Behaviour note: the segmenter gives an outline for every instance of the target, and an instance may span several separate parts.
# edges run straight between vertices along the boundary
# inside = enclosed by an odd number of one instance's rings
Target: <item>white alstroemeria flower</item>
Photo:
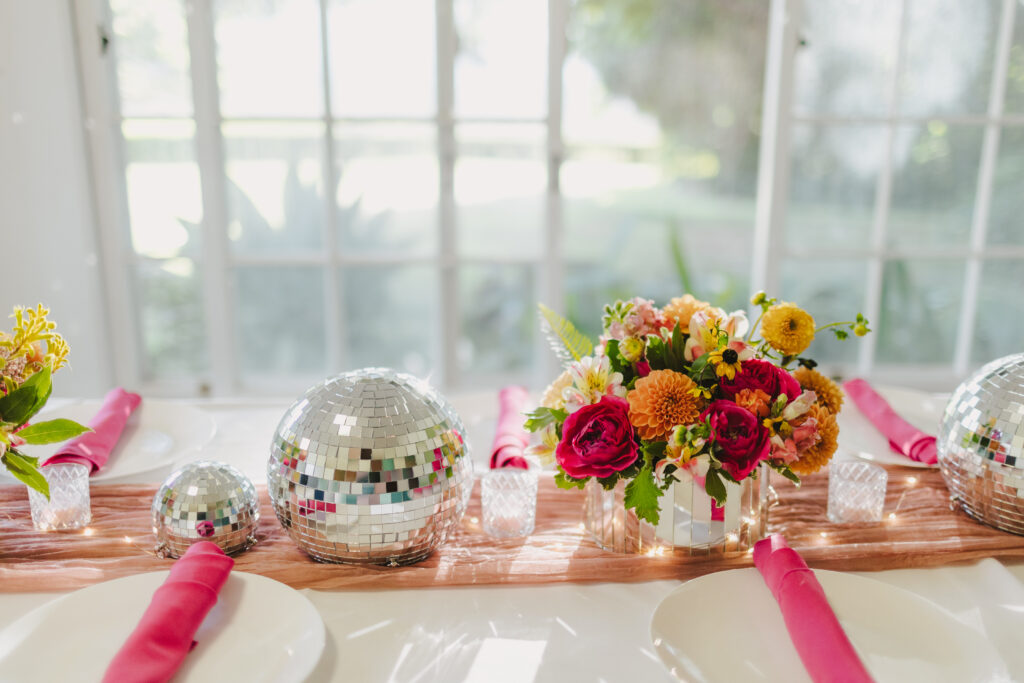
[[[598,403],[604,395],[612,395],[625,398],[626,393],[621,373],[611,371],[610,362],[607,356],[588,356],[571,364],[568,371],[572,379],[572,385],[562,390],[567,412],[572,413],[583,406]]]
[[[804,390],[794,401],[790,401],[783,410],[781,417],[788,422],[791,422],[808,411],[815,402],[817,397],[815,392],[808,390]]]

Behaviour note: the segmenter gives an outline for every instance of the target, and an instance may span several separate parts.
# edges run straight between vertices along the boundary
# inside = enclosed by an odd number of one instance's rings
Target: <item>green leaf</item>
[[[642,449],[644,460],[647,465],[651,465],[664,457],[667,445],[667,441],[653,441],[642,443]]]
[[[68,419],[59,418],[30,425],[18,432],[18,436],[30,444],[44,444],[61,442],[92,430],[91,429]]]
[[[538,304],[542,323],[542,327],[557,357],[566,364],[592,354],[594,349],[593,344],[590,339],[576,329],[572,323],[544,305]]]
[[[727,497],[727,491],[725,485],[720,476],[720,470],[712,468],[708,470],[705,481],[705,489],[708,495],[715,499],[718,505],[724,505]]]
[[[25,456],[12,448],[3,454],[0,459],[14,477],[41,493],[49,500],[49,486],[47,480],[38,470],[37,459]]]
[[[685,361],[684,353],[685,349],[685,341],[678,321],[677,320],[672,332],[672,347],[674,352],[680,361],[681,362]]]
[[[777,467],[773,467],[774,470],[780,474],[791,481],[798,486],[802,483],[798,475],[795,474],[789,467],[783,466],[779,466]]]
[[[536,432],[552,422],[561,423],[566,419],[567,415],[566,411],[544,407],[539,407],[535,411],[525,414],[527,419],[524,423],[524,429],[530,432]]]
[[[557,487],[563,489],[583,489],[585,486],[589,478],[580,479],[576,479],[567,475],[561,467],[559,466],[554,478]]]
[[[0,417],[4,422],[16,425],[24,424],[32,415],[32,409],[36,403],[37,399],[36,387],[24,385],[0,399]]]
[[[664,370],[668,367],[666,348],[664,343],[659,337],[651,336],[648,340],[646,355],[647,360],[652,370]]]
[[[659,501],[662,491],[655,481],[652,468],[647,465],[642,468],[637,476],[630,481],[625,488],[624,504],[627,509],[634,509],[638,517],[647,521],[656,526],[660,518],[660,508]]]

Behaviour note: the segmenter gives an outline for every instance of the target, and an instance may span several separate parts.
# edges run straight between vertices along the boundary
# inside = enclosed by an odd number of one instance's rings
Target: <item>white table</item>
[[[484,587],[367,591],[302,591],[319,610],[328,631],[327,649],[311,681],[559,681],[575,680],[623,682],[672,680],[656,655],[648,637],[650,617],[658,603],[680,584],[671,580],[642,583],[582,585],[569,584],[523,587]],[[1024,649],[1019,646],[1019,634],[1024,632],[1024,567],[990,559],[964,566],[861,573],[908,590],[931,600],[990,639],[1016,677],[1024,681]],[[263,482],[271,434],[289,401],[196,402],[217,420],[218,434],[200,456],[232,463],[257,482]],[[495,399],[493,395],[458,397],[453,401],[465,421],[478,463],[485,459],[494,427]],[[0,594],[0,629],[6,626],[57,593]],[[153,483],[164,475],[146,476]]]

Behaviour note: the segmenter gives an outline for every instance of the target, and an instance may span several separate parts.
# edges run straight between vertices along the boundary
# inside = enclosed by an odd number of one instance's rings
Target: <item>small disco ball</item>
[[[235,468],[225,463],[208,461],[197,461],[183,466],[171,474],[156,493],[152,506],[153,529],[157,539],[157,554],[166,557],[181,557],[193,543],[204,541],[214,542],[228,554],[243,551],[256,542],[256,533],[259,517],[259,503],[255,488],[251,481]]]
[[[410,564],[425,558],[457,528],[465,511],[472,485],[472,466],[462,421],[445,399],[422,380],[388,369],[372,368],[345,373],[311,387],[283,416],[274,434],[268,466],[268,491],[278,518],[298,545],[316,560],[341,563]]]
[[[953,503],[980,521],[1003,530],[1024,535],[1024,352],[995,360],[982,368],[957,388],[946,407],[937,443],[938,461]]]

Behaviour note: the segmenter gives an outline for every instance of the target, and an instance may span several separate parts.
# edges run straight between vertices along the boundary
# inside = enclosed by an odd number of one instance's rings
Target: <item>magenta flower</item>
[[[639,455],[633,427],[629,420],[629,403],[622,398],[606,395],[597,403],[583,406],[568,416],[563,425],[562,438],[556,449],[556,460],[569,477],[580,479],[592,476],[603,478],[625,469],[634,463]]]

